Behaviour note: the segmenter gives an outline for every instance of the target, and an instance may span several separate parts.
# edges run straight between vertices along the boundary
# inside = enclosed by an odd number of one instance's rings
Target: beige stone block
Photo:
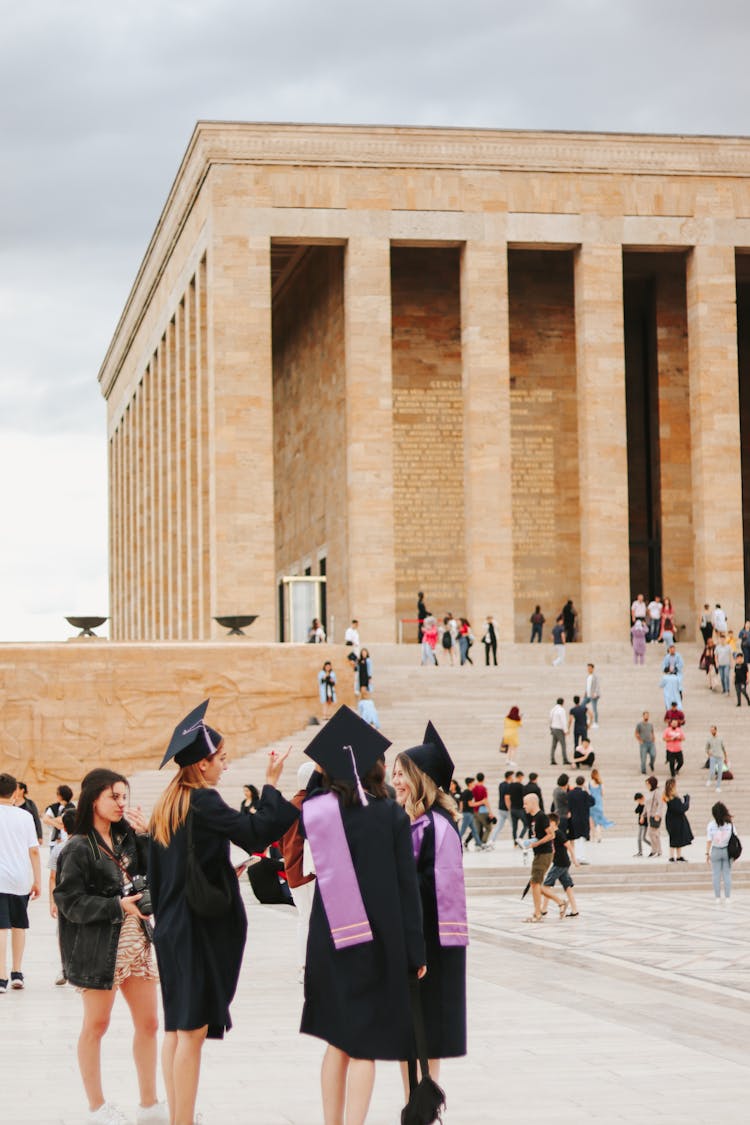
[[[358,238],[348,241],[344,261],[346,397],[346,477],[348,618],[359,619],[363,632],[371,642],[396,639],[393,455],[393,425],[390,246],[386,240]]]
[[[583,639],[594,640],[611,634],[613,612],[630,604],[627,466],[622,266],[622,253],[619,245],[585,243],[575,255],[575,297],[580,485],[581,589],[580,619]]]
[[[689,256],[687,270],[687,299],[694,548],[693,553],[695,596],[694,614],[704,602],[719,602],[726,610],[730,624],[736,629],[744,619],[743,588],[743,546],[736,304],[735,255],[733,247],[696,245]]]
[[[86,640],[61,644],[0,645],[0,716],[4,732],[0,750],[0,768],[33,785],[41,799],[51,798],[60,782],[75,784],[91,769],[103,765],[126,774],[157,767],[176,723],[204,699],[210,696],[209,723],[226,736],[230,753],[239,756],[305,726],[311,716],[319,716],[317,674],[325,659],[331,660],[338,676],[337,701],[354,707],[353,683],[343,646],[263,645],[239,639],[213,643],[162,643],[136,644]]]

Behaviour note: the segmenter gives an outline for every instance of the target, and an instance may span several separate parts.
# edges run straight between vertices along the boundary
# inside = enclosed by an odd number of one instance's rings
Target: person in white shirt
[[[591,704],[593,718],[592,729],[598,729],[598,703],[600,696],[600,685],[598,676],[595,672],[593,663],[588,663],[587,668],[588,672],[586,682],[584,697],[582,702],[585,707]]]
[[[733,832],[732,818],[726,806],[721,801],[712,806],[712,817],[707,826],[706,849],[706,861],[711,863],[715,901],[716,905],[721,904],[721,881],[724,885],[724,901],[727,906],[731,899],[731,861],[728,854],[728,844]]]
[[[719,633],[727,633],[728,624],[726,615],[719,603],[716,603],[713,613],[713,620],[714,630]]]
[[[568,721],[564,706],[564,699],[559,697],[550,712],[549,720],[552,739],[550,754],[550,764],[556,764],[556,746],[560,744],[562,751],[563,764],[571,764],[567,758],[566,735]]]
[[[631,605],[631,620],[633,624],[637,620],[645,621],[647,613],[647,606],[645,602],[643,594],[638,594],[636,598]]]
[[[25,988],[22,964],[28,922],[27,905],[29,900],[39,897],[41,884],[41,869],[38,840],[33,818],[29,812],[13,805],[18,782],[10,775],[3,772],[0,776],[0,993],[5,993],[8,987],[7,964],[7,938],[10,930],[12,956],[11,989],[18,990]]]
[[[344,644],[353,648],[356,655],[359,656],[360,645],[360,641],[358,629],[358,622],[355,618],[345,632]]]
[[[649,643],[658,641],[661,625],[662,603],[660,596],[655,596],[648,605],[649,626],[650,626],[648,639]]]

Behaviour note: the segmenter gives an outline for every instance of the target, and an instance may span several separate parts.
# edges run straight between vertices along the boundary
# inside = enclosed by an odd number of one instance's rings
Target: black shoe
[[[7,991],[8,982],[7,978],[0,978],[0,995]]]
[[[16,990],[20,990],[25,988],[23,973],[14,971],[10,975],[11,989]]]

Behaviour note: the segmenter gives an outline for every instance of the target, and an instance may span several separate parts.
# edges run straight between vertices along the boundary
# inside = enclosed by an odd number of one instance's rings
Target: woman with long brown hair
[[[180,768],[154,807],[150,827],[149,875],[156,922],[154,939],[160,973],[166,1035],[161,1059],[170,1111],[170,1125],[193,1125],[202,1047],[206,1038],[221,1038],[231,1026],[229,1007],[236,989],[247,930],[247,919],[229,854],[230,841],[249,852],[260,852],[285,833],[299,813],[276,789],[288,752],[279,756],[271,751],[261,798],[254,815],[247,816],[227,806],[215,790],[228,763],[223,737],[204,722],[207,700],[177,726],[161,765],[174,758]],[[194,894],[190,902],[187,888],[194,884],[191,872],[223,898],[221,908],[206,915]]]
[[[101,1042],[107,1030],[118,989],[129,1006],[134,1028],[133,1053],[140,1094],[136,1120],[139,1125],[169,1121],[165,1105],[157,1103],[156,1082],[157,1056],[157,974],[151,950],[147,900],[141,880],[145,874],[148,843],[145,820],[137,808],[124,813],[130,793],[126,777],[107,768],[97,768],[83,778],[73,834],[60,854],[54,896],[58,914],[59,935],[64,977],[82,993],[83,1023],[78,1042],[78,1063],[90,1110],[88,1122],[103,1125],[125,1125],[127,1118],[104,1097],[101,1070]]]

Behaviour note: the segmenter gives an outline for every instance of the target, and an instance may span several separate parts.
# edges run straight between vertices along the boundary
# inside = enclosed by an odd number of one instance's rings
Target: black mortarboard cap
[[[204,718],[209,702],[208,698],[185,717],[176,727],[159,768],[163,768],[173,757],[180,767],[192,765],[210,756],[217,751],[222,740],[222,735],[206,724]]]
[[[324,769],[331,780],[355,781],[350,748],[353,753],[359,777],[365,776],[379,758],[383,757],[391,742],[344,704],[337,711],[305,749],[305,753],[318,765]]]
[[[442,740],[432,723],[428,722],[425,732],[423,744],[403,751],[412,761],[440,787],[447,792],[454,772],[454,764]]]

